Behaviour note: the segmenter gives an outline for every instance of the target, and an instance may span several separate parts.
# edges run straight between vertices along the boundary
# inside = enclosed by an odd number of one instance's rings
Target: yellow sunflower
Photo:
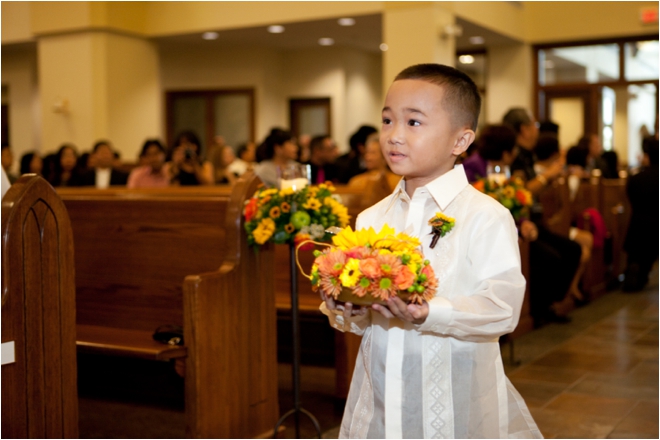
[[[272,219],[276,219],[280,217],[281,213],[280,208],[276,206],[274,207],[272,207],[269,213],[269,214]]]
[[[348,287],[352,287],[356,285],[362,275],[359,269],[360,260],[351,258],[347,262],[339,278],[343,286]]]

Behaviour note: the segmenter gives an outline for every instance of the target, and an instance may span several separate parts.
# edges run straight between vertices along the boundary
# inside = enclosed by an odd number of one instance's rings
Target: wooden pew
[[[2,365],[2,434],[4,438],[78,438],[78,408],[75,333],[75,289],[72,233],[69,218],[63,203],[49,184],[41,177],[32,174],[22,176],[8,191],[2,201],[2,344],[13,341],[15,362]]]
[[[601,179],[602,191],[600,203],[600,209],[609,232],[611,233],[611,265],[607,280],[615,283],[624,272],[626,263],[623,249],[623,245],[630,220],[631,210],[626,192],[627,174],[622,172],[619,179]]]
[[[278,419],[275,302],[272,284],[258,282],[273,277],[273,247],[266,247],[258,254],[248,249],[241,216],[244,200],[252,194],[258,185],[258,179],[241,179],[235,187],[207,187],[130,190],[122,188],[103,190],[76,188],[61,188],[60,193],[70,213],[76,249],[78,346],[81,351],[110,355],[140,357],[156,360],[185,359],[185,396],[187,435],[194,438],[254,437],[270,433]],[[183,325],[185,346],[170,346],[152,341],[154,329],[164,324]]]

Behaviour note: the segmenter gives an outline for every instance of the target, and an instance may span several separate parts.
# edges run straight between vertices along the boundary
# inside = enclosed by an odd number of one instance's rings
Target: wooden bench
[[[2,364],[2,434],[4,438],[78,438],[78,409],[75,328],[75,288],[72,233],[69,218],[63,203],[49,184],[41,177],[32,174],[22,176],[8,191],[2,201],[2,344],[13,342],[14,362]],[[3,363],[6,361],[3,347]]]
[[[603,216],[607,228],[611,235],[611,261],[610,270],[608,274],[608,281],[616,283],[625,270],[626,261],[623,246],[630,220],[631,210],[626,191],[627,179],[627,174],[622,172],[619,179],[601,179],[601,188],[600,211]]]
[[[257,189],[258,179],[242,179],[233,187],[208,187],[128,190],[124,188],[102,190],[78,188],[61,188],[59,192],[70,214],[75,245],[78,346],[81,352],[162,360],[185,359],[185,398],[187,433],[189,437],[202,438],[254,437],[270,433],[278,420],[275,302],[272,283],[259,283],[260,278],[272,278],[274,250],[270,245],[257,254],[247,247],[241,216],[244,201]],[[152,333],[163,324],[183,325],[185,346],[171,346],[152,341]]]

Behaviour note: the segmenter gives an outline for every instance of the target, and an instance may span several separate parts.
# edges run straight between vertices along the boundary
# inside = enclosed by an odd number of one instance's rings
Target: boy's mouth
[[[390,159],[393,163],[396,163],[403,160],[407,157],[406,155],[400,152],[396,151],[389,151],[388,155]]]

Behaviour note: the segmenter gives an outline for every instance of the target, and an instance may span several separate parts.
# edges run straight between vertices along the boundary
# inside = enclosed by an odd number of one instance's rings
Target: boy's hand
[[[418,325],[423,323],[427,318],[429,311],[428,303],[425,300],[422,305],[412,304],[408,304],[406,303],[398,297],[388,299],[387,306],[377,304],[373,304],[372,309],[380,313],[384,316],[389,319],[396,317],[404,321],[407,321]]]
[[[364,316],[367,312],[367,308],[359,306],[354,307],[352,303],[348,302],[344,303],[338,303],[334,300],[332,296],[327,296],[321,291],[321,296],[325,303],[328,310],[335,311],[333,310],[343,311],[343,318],[349,318],[353,316]]]

